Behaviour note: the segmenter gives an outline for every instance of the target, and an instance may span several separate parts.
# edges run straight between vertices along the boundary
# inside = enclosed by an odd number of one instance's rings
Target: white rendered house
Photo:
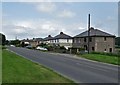
[[[53,38],[53,42],[56,46],[57,45],[63,46],[67,49],[71,47],[72,47],[72,41],[73,43],[72,37],[68,35],[63,33],[64,32],[59,32],[61,33]]]

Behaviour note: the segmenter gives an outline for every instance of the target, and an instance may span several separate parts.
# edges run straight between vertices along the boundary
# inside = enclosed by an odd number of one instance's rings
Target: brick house
[[[90,52],[94,51],[99,52],[114,52],[115,46],[114,48],[115,44],[115,36],[110,34],[97,29],[94,29],[92,26],[90,29],[89,44],[89,49],[88,46],[88,31],[83,32],[78,35],[74,36],[73,39],[73,47],[76,48],[85,48],[83,49],[88,50],[88,48]]]

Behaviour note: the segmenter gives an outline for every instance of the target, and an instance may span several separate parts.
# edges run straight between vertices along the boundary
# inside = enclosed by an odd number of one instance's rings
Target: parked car
[[[15,45],[11,45],[9,46],[15,47]]]
[[[35,48],[38,50],[42,50],[47,51],[47,49],[43,47],[38,46],[38,47]]]
[[[25,47],[31,49],[32,47],[33,46],[29,45]]]

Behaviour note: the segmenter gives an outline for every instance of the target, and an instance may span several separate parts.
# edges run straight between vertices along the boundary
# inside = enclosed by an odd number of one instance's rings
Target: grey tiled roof
[[[61,33],[53,38],[56,39],[71,39],[72,37],[68,35],[63,33],[64,32],[59,32]]]
[[[97,29],[91,28],[90,31],[90,36],[102,36],[111,37],[115,37],[115,36],[110,34]],[[84,31],[86,32],[83,32],[73,37],[84,37],[88,36],[88,31]]]
[[[36,38],[33,40],[38,41],[43,41],[43,38]]]
[[[25,40],[25,39],[20,41],[25,42],[33,42],[33,40],[32,39],[28,40],[27,39]]]
[[[49,37],[44,38],[45,42],[47,40],[52,40],[54,38],[50,35],[47,36]]]

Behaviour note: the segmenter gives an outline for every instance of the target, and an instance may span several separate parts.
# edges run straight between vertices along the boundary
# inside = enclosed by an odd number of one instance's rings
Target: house
[[[34,38],[32,39],[25,39],[21,40],[21,45],[23,43],[27,45],[32,45],[30,46],[35,47],[44,41],[43,40],[42,38]]]
[[[56,45],[63,46],[67,49],[70,47],[72,47],[72,37],[68,35],[63,33],[64,32],[60,32],[60,34],[56,35],[53,39],[53,43]]]
[[[44,38],[44,43],[48,44],[52,44],[53,42],[53,37],[50,35],[47,36],[49,37]]]
[[[39,45],[44,42],[44,39],[42,38],[32,38],[34,39],[32,40],[36,42],[36,46]]]
[[[88,50],[88,48],[90,52],[94,51],[99,52],[114,52],[114,47],[115,49],[114,45],[115,47],[115,36],[110,34],[97,29],[94,29],[92,26],[90,29],[89,44],[89,49],[88,46],[88,31],[83,32],[78,35],[74,36],[73,39],[73,47],[76,48],[85,48],[83,49]]]

